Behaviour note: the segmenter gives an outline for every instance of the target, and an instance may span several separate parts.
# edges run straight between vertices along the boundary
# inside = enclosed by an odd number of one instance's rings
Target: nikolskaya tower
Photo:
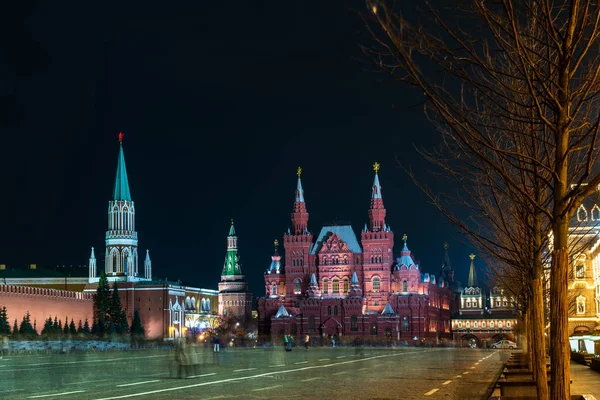
[[[131,282],[145,280],[151,280],[152,274],[149,253],[147,249],[143,274],[139,274],[138,261],[138,237],[135,227],[135,208],[130,192],[123,148],[123,133],[119,132],[119,151],[117,169],[112,200],[109,201],[108,214],[108,228],[105,241],[106,246],[105,255],[105,271],[109,281],[127,281]],[[89,263],[89,279],[90,283],[98,281],[94,248],[92,248]]]

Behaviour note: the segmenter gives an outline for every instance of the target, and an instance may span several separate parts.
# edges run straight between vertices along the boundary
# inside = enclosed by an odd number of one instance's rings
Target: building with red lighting
[[[270,266],[264,274],[265,284],[265,296],[258,299],[259,334],[275,339],[287,334],[337,338],[342,337],[356,338],[389,339],[411,342],[422,341],[435,341],[451,338],[451,315],[454,308],[456,283],[447,256],[440,276],[424,273],[407,246],[407,235],[402,236],[402,246],[399,256],[394,256],[394,233],[387,223],[378,172],[380,164],[374,163],[375,174],[368,213],[369,221],[360,234],[360,242],[351,225],[335,225],[323,226],[315,238],[307,226],[309,218],[299,168],[294,206],[291,216],[291,227],[283,238],[284,262],[279,254],[277,240]]]

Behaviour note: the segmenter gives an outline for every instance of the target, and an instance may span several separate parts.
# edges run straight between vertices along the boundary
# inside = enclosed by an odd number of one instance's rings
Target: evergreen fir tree
[[[107,327],[105,331],[107,335],[112,335],[116,333],[116,329],[115,325],[114,325],[112,320],[109,320]]]
[[[122,334],[126,334],[129,333],[129,327],[127,319],[127,315],[125,311],[126,310],[121,310],[119,321],[119,326],[121,327],[117,330]]]
[[[84,333],[83,330],[83,325],[81,320],[79,320],[76,333],[78,334],[82,334]]]
[[[15,336],[18,336],[19,334],[19,330],[18,326],[17,319],[15,318],[13,326],[12,334]]]
[[[72,334],[76,334],[77,332],[77,330],[73,319],[71,319],[71,321],[69,325],[69,332]]]
[[[42,330],[41,334],[45,336],[48,336],[53,334],[53,324],[52,319],[53,318],[49,317],[45,320],[44,326]]]
[[[57,316],[55,316],[52,327],[52,332],[54,335],[58,335],[60,331],[59,329],[59,325],[58,321]]]
[[[11,334],[10,325],[8,320],[8,316],[6,307],[5,306],[0,309],[0,335],[7,334]]]
[[[94,319],[91,330],[91,334],[95,335],[99,335],[99,329],[97,320],[94,317]]]
[[[63,329],[62,320],[58,320],[58,328],[57,332],[59,335],[63,333]]]
[[[37,333],[34,329],[31,323],[29,310],[28,310],[22,320],[19,330],[19,334],[26,336],[32,336],[37,335]]]
[[[105,331],[107,322],[110,317],[110,307],[111,301],[110,292],[110,288],[105,271],[102,271],[99,279],[97,291],[94,300],[94,308],[95,318],[97,322],[98,330],[98,334],[103,335]]]
[[[137,308],[134,312],[132,323],[130,330],[131,336],[134,341],[140,340],[144,338],[145,336],[145,330],[141,322],[140,316],[138,311]]]
[[[63,331],[64,335],[68,335],[70,333],[68,319],[68,315],[65,319],[64,328],[63,326]]]
[[[91,331],[88,320],[86,317],[83,328],[83,332],[86,334],[90,334],[91,332]]]
[[[122,331],[122,325],[121,321],[122,311],[122,306],[119,293],[118,288],[117,282],[113,282],[113,289],[111,297],[110,302],[109,308],[110,318],[115,329],[116,333],[120,334],[122,333],[126,333],[126,331]]]

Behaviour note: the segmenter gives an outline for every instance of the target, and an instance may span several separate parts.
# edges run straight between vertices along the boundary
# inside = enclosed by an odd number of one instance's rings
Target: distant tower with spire
[[[105,272],[110,281],[126,281],[151,280],[152,274],[148,251],[146,256],[147,260],[143,276],[138,273],[138,235],[135,229],[135,207],[130,192],[123,148],[123,135],[121,131],[118,136],[119,144],[118,162],[112,198],[109,202],[108,211],[108,227],[105,238],[106,249],[105,254]],[[90,282],[97,282],[96,261],[93,249],[90,257],[89,278]]]
[[[302,297],[308,288],[311,273],[316,273],[316,268],[309,258],[313,239],[313,235],[308,231],[308,224],[309,214],[307,210],[301,178],[302,172],[302,168],[298,167],[296,172],[297,178],[297,184],[295,194],[295,200],[291,219],[292,227],[284,237],[285,263],[285,280],[286,284],[285,291],[288,295],[285,298],[289,307]]]
[[[377,311],[382,311],[386,303],[387,296],[391,293],[390,271],[392,271],[394,239],[394,234],[389,226],[385,223],[386,211],[383,201],[379,176],[380,164],[376,161],[373,166],[374,175],[374,179],[371,191],[371,196],[370,207],[368,211],[369,223],[361,233],[361,241],[363,248],[363,276],[358,278],[362,280],[366,292],[369,293],[368,305]]]
[[[485,298],[482,288],[478,284],[474,261],[476,255],[471,253],[469,257],[471,261],[468,282],[461,295],[460,302],[460,314],[474,314],[478,315],[483,314],[485,306],[484,298]]]
[[[242,273],[240,258],[238,253],[237,236],[235,230],[233,218],[227,238],[227,249],[221,277],[221,282],[219,283],[218,308],[219,315],[232,315],[247,322],[251,317],[252,294],[248,292],[248,286]]]

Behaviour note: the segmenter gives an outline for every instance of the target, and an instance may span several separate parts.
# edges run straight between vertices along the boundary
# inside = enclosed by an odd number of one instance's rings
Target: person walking
[[[305,345],[305,350],[307,351],[309,350],[310,340],[310,336],[307,334],[305,337],[304,343]]]
[[[220,339],[217,334],[216,336],[214,336],[212,341],[214,346],[213,348],[213,352],[215,353],[219,353],[220,351]]]

